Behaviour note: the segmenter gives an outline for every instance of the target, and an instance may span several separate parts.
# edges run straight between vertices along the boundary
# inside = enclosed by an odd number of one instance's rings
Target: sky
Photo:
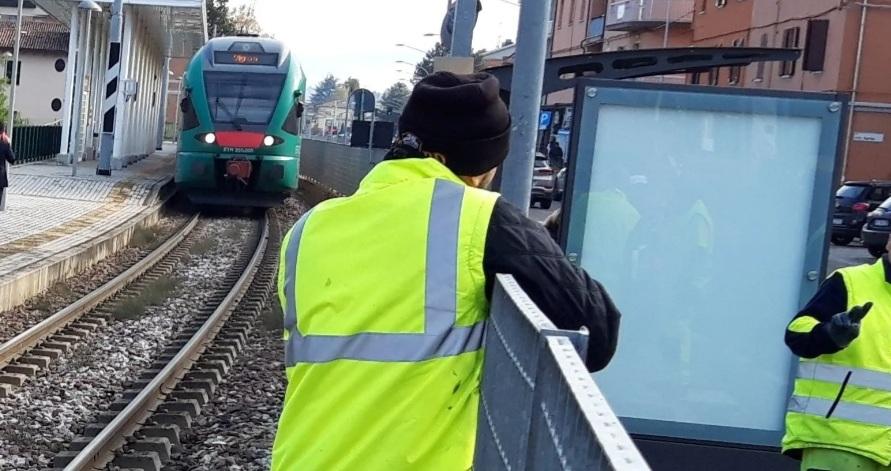
[[[446,7],[446,0],[255,0],[256,15],[262,28],[287,44],[303,65],[310,88],[330,73],[342,80],[351,76],[359,79],[362,86],[376,92],[381,92],[400,79],[410,79],[415,67],[395,62],[401,60],[414,64],[424,56],[421,52],[394,45],[400,42],[426,51],[438,41],[440,28]],[[492,50],[506,39],[515,39],[519,12],[516,0],[482,0],[483,8],[474,33],[474,48]],[[249,2],[243,0],[230,0],[230,7]],[[435,33],[436,37],[423,37],[427,33]]]

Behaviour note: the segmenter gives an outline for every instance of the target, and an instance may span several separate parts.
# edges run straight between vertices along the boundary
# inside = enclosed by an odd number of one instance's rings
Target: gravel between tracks
[[[56,282],[45,292],[28,300],[25,304],[0,313],[0,343],[4,342],[42,321],[64,307],[103,285],[143,258],[150,252],[149,248],[127,247],[110,256],[89,269],[69,279]],[[162,242],[187,221],[186,215],[173,215],[163,218],[152,228],[157,235],[157,243]]]
[[[286,385],[282,336],[282,315],[277,302],[277,298],[273,297],[249,338],[247,347],[218,388],[212,401],[192,424],[192,432],[185,437],[183,452],[173,456],[170,464],[165,467],[165,471],[213,471],[217,470],[248,471],[269,469],[272,446],[282,406]],[[283,235],[308,208],[301,199],[288,198],[282,206],[273,211]]]
[[[234,260],[235,238],[248,238],[245,232],[255,223],[245,219],[219,219],[211,221],[201,228],[199,234],[220,242],[206,246],[206,251],[192,254],[179,262],[174,272],[180,282],[167,299],[155,306],[149,306],[143,315],[135,319],[114,321],[92,333],[77,343],[75,349],[53,364],[38,377],[27,382],[10,397],[0,400],[0,470],[40,470],[50,464],[54,454],[62,450],[96,414],[108,406],[126,383],[137,376],[192,317],[190,312],[201,305],[219,283]]]

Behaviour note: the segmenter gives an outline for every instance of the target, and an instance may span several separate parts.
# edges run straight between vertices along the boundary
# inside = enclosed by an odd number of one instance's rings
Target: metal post
[[[547,22],[542,20],[549,13],[551,0],[524,1],[521,6],[511,93],[511,104],[510,109],[513,122],[510,151],[502,170],[501,190],[504,197],[527,214],[531,197],[532,177],[543,83],[544,62],[546,55],[547,33]]]
[[[77,176],[77,171],[78,163],[83,152],[84,130],[86,124],[83,120],[83,106],[84,80],[86,76],[86,66],[90,37],[90,33],[92,12],[88,10],[82,12],[85,16],[84,28],[81,32],[81,36],[78,48],[79,53],[75,72],[76,76],[73,119],[76,124],[74,145],[69,154],[69,162],[72,167],[72,176]]]
[[[180,110],[179,108],[181,101],[181,97],[183,85],[183,76],[179,76],[179,84],[177,92],[177,97],[175,106],[176,108],[175,112],[174,129],[174,142],[178,143],[179,135],[179,129],[178,131]]]
[[[97,175],[111,175],[117,102],[118,102],[121,51],[123,0],[114,0],[112,7],[112,12],[109,36],[109,48],[107,68],[105,78],[106,89],[103,107],[103,116],[102,137],[100,147],[100,158],[96,171]]]
[[[450,55],[456,57],[472,57],[472,48],[473,30],[475,25],[477,0],[457,0],[451,48]],[[545,16],[540,17],[545,19]]]
[[[75,73],[77,68],[72,65],[77,63],[77,54],[79,25],[80,11],[75,4],[72,9],[70,29],[66,72],[65,91],[63,98],[62,131],[59,161],[61,163],[67,163],[69,158],[67,154],[71,152],[70,147],[71,133],[73,118],[73,99],[76,77]]]
[[[7,131],[8,136],[12,141],[14,130],[15,104],[17,83],[20,71],[19,61],[23,10],[23,0],[18,0],[17,9],[17,15],[14,46],[12,71],[10,79],[9,114],[8,116]]]
[[[169,87],[170,65],[170,57],[166,57],[161,74],[163,78],[161,93],[159,99],[160,108],[158,124],[158,133],[156,143],[156,150],[160,150],[162,149],[165,130],[167,102]]]

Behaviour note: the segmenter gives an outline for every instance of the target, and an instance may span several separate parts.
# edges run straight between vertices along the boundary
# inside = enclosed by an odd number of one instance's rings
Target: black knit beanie
[[[457,175],[468,176],[482,175],[501,164],[508,154],[511,123],[509,112],[499,93],[500,85],[498,79],[488,74],[458,75],[448,72],[437,72],[425,78],[416,85],[404,109],[399,121],[400,138],[395,147],[413,147],[417,151],[442,153],[446,158],[446,166]],[[398,157],[395,152],[389,158]]]

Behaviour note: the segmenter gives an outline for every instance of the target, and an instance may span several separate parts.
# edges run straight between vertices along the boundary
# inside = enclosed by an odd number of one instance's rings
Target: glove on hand
[[[845,312],[835,314],[827,324],[827,333],[831,340],[840,348],[845,348],[859,336],[861,320],[867,315],[873,304],[869,302],[862,306],[856,306]]]

